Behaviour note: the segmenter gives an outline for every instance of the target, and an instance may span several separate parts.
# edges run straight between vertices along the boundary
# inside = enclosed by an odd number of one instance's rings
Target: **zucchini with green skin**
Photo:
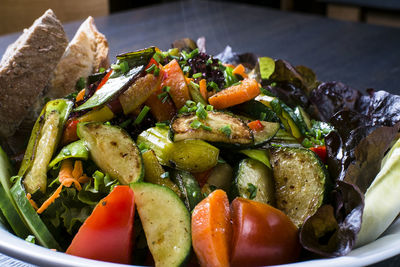
[[[260,121],[260,122],[263,127],[264,128],[258,131],[252,131],[254,138],[254,146],[261,146],[263,145],[272,139],[277,133],[280,128],[280,124],[275,122]]]
[[[172,142],[168,137],[168,129],[161,127],[153,127],[146,130],[139,135],[137,139],[138,145],[143,144],[154,151],[160,164],[171,167],[173,167],[191,172],[201,172],[209,169],[216,165],[218,161],[219,149],[202,140],[192,139],[176,142]]]
[[[73,103],[70,101],[62,99],[59,99],[48,102],[45,106],[35,124],[20,169],[18,175],[23,177],[23,181],[26,191],[32,194],[39,190],[44,193],[46,191],[47,183],[47,167],[58,145],[67,118],[72,109]]]
[[[171,179],[177,184],[179,188],[182,193],[182,197],[186,206],[190,212],[191,211],[192,211],[197,204],[203,199],[202,195],[201,190],[198,183],[191,173],[187,172],[188,171],[176,170],[172,170],[170,176],[171,174]]]
[[[279,147],[281,148],[271,148],[271,154],[270,158],[275,182],[275,192],[277,208],[281,210],[292,219],[293,223],[299,227],[302,225],[306,218],[314,214],[322,204],[328,192],[327,188],[330,184],[328,173],[324,165],[316,154],[309,149],[299,148]]]
[[[171,122],[170,129],[171,127],[171,139],[174,141],[179,141],[189,139],[199,139],[216,143],[225,143],[239,145],[249,145],[253,144],[253,135],[248,126],[239,118],[226,113],[209,111],[205,120],[200,120],[195,113],[182,114],[175,117]],[[192,124],[198,121],[208,128],[204,129],[204,127],[194,127]],[[224,131],[224,127],[228,127],[230,130]]]
[[[21,218],[19,211],[12,197],[10,190],[10,177],[12,176],[13,172],[11,164],[5,152],[4,152],[0,146],[0,207],[0,211],[11,228],[15,234],[21,238],[26,238],[30,233],[24,222]]]
[[[275,188],[274,181],[272,175],[271,169],[270,169],[262,163],[257,160],[251,159],[243,159],[239,164],[235,179],[235,184],[236,190],[239,196],[245,198],[275,206]]]
[[[168,266],[179,266],[183,265],[190,255],[191,249],[191,224],[190,213],[177,195],[169,188],[158,185],[146,183],[134,183],[130,185],[135,194],[135,202],[146,237],[149,248],[155,262],[155,267]]]
[[[234,113],[238,113],[247,116],[251,117],[252,119],[265,121],[274,122],[279,122],[279,119],[275,113],[267,106],[259,101],[253,99],[241,104],[233,106],[231,109]]]
[[[109,174],[113,179],[117,179],[122,184],[129,184],[135,182],[141,181],[144,175],[144,168],[140,152],[133,140],[130,137],[123,129],[116,126],[107,125],[99,123],[79,123],[77,127],[78,136],[84,141],[89,150],[90,156],[99,168],[104,172]]]
[[[22,184],[22,177],[16,177],[17,180],[11,189],[11,193],[14,200],[26,224],[34,235],[38,243],[43,246],[50,249],[55,249],[61,252],[61,248],[58,243],[50,232],[37,213],[31,204],[26,196],[26,193]]]
[[[241,150],[240,152],[244,154],[250,158],[257,160],[261,162],[269,168],[271,168],[270,160],[269,159],[269,155],[266,149],[247,149],[245,150]]]

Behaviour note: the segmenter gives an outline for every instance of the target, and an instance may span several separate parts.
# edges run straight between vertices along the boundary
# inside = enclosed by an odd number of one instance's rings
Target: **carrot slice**
[[[229,266],[230,244],[232,236],[232,231],[230,221],[230,213],[229,202],[226,193],[222,190],[218,189],[213,192],[206,198],[201,201],[194,209],[192,215],[192,242],[194,250],[199,260],[201,266],[222,266]]]
[[[77,94],[76,98],[76,102],[78,102],[84,100],[85,92],[85,88],[83,89]]]
[[[247,73],[245,71],[245,67],[241,64],[238,65],[234,68],[232,73],[236,75],[240,75],[241,77],[246,78],[248,77]]]
[[[164,101],[164,98],[159,98],[158,96],[163,93],[162,91],[162,87],[159,87],[154,93],[149,96],[145,102],[145,106],[146,105],[150,107],[150,111],[155,118],[158,122],[170,120],[175,116],[176,112],[175,106],[169,97],[167,97]]]
[[[215,94],[208,99],[209,103],[217,109],[222,109],[243,103],[257,96],[260,92],[258,84],[254,79],[243,79],[240,84],[229,87]]]
[[[208,95],[207,88],[207,84],[205,79],[201,79],[203,80],[200,80],[199,84],[200,88],[199,90],[201,94],[205,101],[206,99],[207,101]]]
[[[190,96],[188,87],[186,83],[185,77],[181,68],[178,62],[174,59],[163,67],[165,80],[164,78],[161,88],[168,85],[170,88],[169,93],[177,109],[179,109],[185,105],[186,101],[191,99]]]

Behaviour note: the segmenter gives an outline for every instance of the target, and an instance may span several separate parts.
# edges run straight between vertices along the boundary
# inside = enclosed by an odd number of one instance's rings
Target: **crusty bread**
[[[90,15],[82,24],[71,41],[56,68],[47,93],[46,96],[51,99],[56,98],[63,97],[75,91],[75,86],[80,77],[86,77],[102,68],[108,68],[109,64],[108,55],[108,43],[104,35],[98,31],[94,23],[94,20]]]
[[[11,44],[7,49],[0,63],[0,137],[7,138],[13,135],[22,121],[28,114],[48,83],[52,72],[56,67],[68,44],[67,37],[60,22],[56,17],[52,10],[48,9],[41,17],[36,20],[30,28],[25,30],[15,43]]]

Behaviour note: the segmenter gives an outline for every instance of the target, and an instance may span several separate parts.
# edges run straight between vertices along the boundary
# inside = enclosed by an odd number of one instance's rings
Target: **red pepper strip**
[[[113,72],[113,70],[110,70],[103,78],[97,88],[96,91],[98,90],[106,83]]]
[[[310,150],[311,150],[317,154],[321,160],[322,162],[326,163],[327,153],[326,146],[320,146],[316,147],[311,147]]]
[[[260,120],[256,120],[248,123],[248,127],[252,130],[257,132],[263,130],[264,128],[265,127],[261,124]]]
[[[61,144],[64,145],[71,143],[79,139],[77,135],[77,125],[79,122],[79,121],[75,119],[76,120],[69,120],[66,124],[66,126],[63,132],[62,138],[61,140]]]

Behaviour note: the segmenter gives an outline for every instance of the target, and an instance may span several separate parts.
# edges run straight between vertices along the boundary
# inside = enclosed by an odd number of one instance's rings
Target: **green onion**
[[[152,64],[147,70],[146,68],[146,72],[149,73],[150,73],[156,69],[156,65],[154,64]]]
[[[160,73],[160,69],[158,67],[156,68],[155,69],[153,73],[154,76],[158,77],[159,73]]]
[[[256,197],[257,193],[257,187],[251,183],[248,183],[247,186],[247,190],[249,193],[249,199],[254,199]]]
[[[168,93],[167,92],[163,92],[157,95],[158,99],[164,98],[164,97],[168,96]]]
[[[206,65],[211,65],[213,62],[214,61],[210,58],[209,58],[206,63]]]
[[[190,52],[189,57],[190,58],[192,58],[199,54],[199,49],[198,48],[194,49],[194,50]]]
[[[207,111],[213,111],[214,109],[215,108],[211,105],[207,105],[206,108]]]
[[[159,176],[162,178],[163,179],[169,178],[169,172],[165,172]]]
[[[210,87],[216,90],[216,91],[220,91],[220,90],[217,84],[213,81],[209,82],[207,85],[207,87]]]
[[[200,87],[200,86],[192,81],[190,81],[190,83],[194,88],[199,89]]]
[[[170,90],[170,86],[164,86],[162,89],[163,92],[168,92],[169,94]]]
[[[197,103],[191,100],[187,100],[185,104],[186,105],[189,107],[195,106],[196,104]]]
[[[202,129],[203,129],[207,131],[212,131],[212,128],[203,124],[201,125]]]
[[[202,77],[202,73],[195,73],[197,74],[193,74],[192,77],[196,79]]]
[[[35,244],[35,236],[33,235],[29,235],[25,238],[25,242],[26,241],[30,243]]]
[[[134,122],[134,124],[140,124],[143,120],[145,116],[146,116],[150,109],[150,107],[146,106],[144,106],[141,111],[137,117]]]
[[[218,130],[223,133],[228,137],[231,135],[232,131],[230,125],[226,125],[222,127]]]
[[[194,120],[190,123],[190,127],[194,129],[197,129],[201,127],[202,125],[202,123],[198,120]]]
[[[149,146],[147,144],[143,143],[139,143],[138,146],[138,147],[141,152],[142,153],[143,153],[149,150]]]
[[[121,72],[124,73],[125,73],[129,71],[129,66],[127,61],[123,61],[119,63]]]
[[[103,68],[100,68],[98,72],[100,73],[104,73],[106,70],[106,69],[102,67]]]
[[[156,125],[156,127],[158,127],[162,128],[167,127],[167,124],[164,122],[158,122],[154,125]]]
[[[168,99],[169,98],[168,95],[164,97],[161,101],[163,103],[165,103]]]
[[[260,87],[260,90],[262,94],[269,96],[274,96],[270,91],[264,88]]]
[[[207,118],[208,114],[201,103],[200,102],[197,106],[196,115],[199,119],[205,120]]]
[[[234,83],[230,86],[234,86],[242,84],[241,83],[241,81]]]
[[[189,111],[188,107],[186,105],[182,107],[178,112],[180,114],[184,113],[188,113]]]
[[[153,55],[154,61],[155,59],[158,64],[161,60],[162,58],[163,60],[164,56],[162,53],[158,52],[157,52]]]
[[[265,112],[261,112],[260,115],[260,120],[263,120],[261,121],[265,120],[265,119],[267,115]]]
[[[132,121],[132,119],[127,119],[129,120],[126,120],[120,124],[118,125],[122,128],[126,128],[128,125],[129,127],[129,125]]]
[[[190,70],[190,66],[184,66],[182,70],[184,73],[188,73]]]

